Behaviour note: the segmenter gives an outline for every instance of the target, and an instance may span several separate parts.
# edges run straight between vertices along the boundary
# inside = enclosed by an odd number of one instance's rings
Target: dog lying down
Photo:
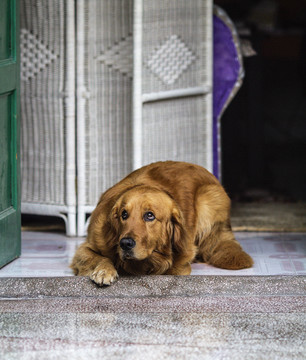
[[[154,163],[133,172],[103,194],[91,216],[87,239],[77,250],[71,265],[75,275],[88,276],[98,285],[109,285],[118,279],[118,274],[160,274],[189,275],[191,271],[191,263],[197,261],[205,262],[220,268],[236,270],[251,267],[253,263],[252,258],[244,252],[232,233],[230,222],[230,200],[223,188],[215,177],[205,169],[196,165],[180,162],[167,161]]]

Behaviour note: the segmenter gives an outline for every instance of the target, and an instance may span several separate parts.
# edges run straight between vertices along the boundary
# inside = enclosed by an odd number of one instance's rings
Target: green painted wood
[[[0,0],[0,130],[0,238],[0,268],[20,255],[21,243],[20,199],[20,185],[19,142],[19,62],[19,0]]]
[[[10,31],[9,27],[10,7],[9,1],[3,0],[5,1],[0,1],[0,35],[1,33],[0,40],[0,60],[4,60],[8,58],[9,57],[10,49],[9,47],[10,43]]]

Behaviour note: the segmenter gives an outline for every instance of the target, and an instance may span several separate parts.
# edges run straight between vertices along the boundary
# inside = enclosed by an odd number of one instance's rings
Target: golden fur
[[[230,222],[230,201],[225,191],[216,178],[202,167],[188,163],[167,161],[151,164],[133,172],[102,195],[96,208],[92,214],[89,226],[87,239],[77,250],[71,265],[76,275],[88,276],[98,285],[109,285],[118,278],[118,273],[141,274],[163,274],[188,275],[191,271],[191,263],[197,259],[221,268],[230,269],[239,269],[251,267],[253,263],[252,258],[244,252],[232,233]],[[127,241],[128,245],[122,244]]]

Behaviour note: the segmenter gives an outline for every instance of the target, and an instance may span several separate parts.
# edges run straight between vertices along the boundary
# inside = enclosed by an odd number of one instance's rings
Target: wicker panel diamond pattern
[[[23,213],[58,216],[63,218],[66,223],[67,234],[72,235],[76,233],[75,215],[76,211],[75,184],[75,116],[74,109],[75,96],[74,85],[75,59],[74,46],[75,40],[73,31],[74,27],[74,0],[20,0],[20,11],[21,79],[20,89],[21,107],[21,185],[22,202],[21,207]]]
[[[58,56],[51,51],[47,47],[38,37],[31,34],[29,30],[22,28],[20,32],[20,42],[21,64],[21,80],[26,81],[33,77],[55,60]]]
[[[97,57],[97,61],[99,61],[110,67],[116,71],[118,71],[124,75],[126,75],[132,79],[133,64],[132,51],[131,52],[133,40],[132,35],[128,35],[127,37],[114,44],[111,48],[105,51],[104,53]]]
[[[189,1],[183,0],[143,0],[142,46],[143,62],[141,77],[141,89],[143,102],[141,112],[142,137],[141,142],[143,165],[158,160],[173,160],[193,162],[212,170],[212,145],[211,141],[212,121],[212,98],[211,94],[212,84],[211,59],[212,55],[211,46],[212,34],[211,30],[212,12],[212,1],[194,0]],[[139,106],[135,98],[135,109]],[[134,74],[137,78],[137,68]]]
[[[85,22],[83,31],[86,35],[84,45],[84,87],[89,95],[84,109],[85,121],[85,131],[84,135],[85,149],[84,172],[80,175],[84,178],[85,188],[85,199],[79,199],[79,209],[83,206],[89,206],[94,207],[101,193],[111,186],[132,170],[132,83],[133,61],[133,0],[92,0],[86,2],[84,12]]]
[[[149,58],[146,63],[150,70],[160,78],[166,85],[170,85],[174,83],[180,76],[192,63],[196,59],[195,55],[177,35],[171,35]]]
[[[65,8],[61,0],[50,0],[46,1],[34,0],[22,0],[20,6],[21,16],[20,20],[21,34],[22,59],[21,98],[21,165],[22,187],[22,202],[26,203],[50,205],[65,205],[65,137],[64,104],[63,100],[65,61],[64,57],[65,25]]]
[[[209,61],[211,54],[209,47],[211,39],[210,22],[212,17],[211,0],[203,0],[143,0],[143,32],[142,49],[144,65],[142,72],[143,79],[142,84],[143,93],[149,93],[189,87],[194,87],[210,83],[211,69],[208,68]],[[165,79],[167,72],[170,72],[169,78]],[[148,65],[150,59],[152,63]]]

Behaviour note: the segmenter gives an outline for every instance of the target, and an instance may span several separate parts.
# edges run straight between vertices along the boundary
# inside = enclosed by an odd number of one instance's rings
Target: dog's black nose
[[[131,250],[131,249],[135,247],[136,243],[135,242],[132,238],[122,238],[120,241],[120,247],[125,251]]]

